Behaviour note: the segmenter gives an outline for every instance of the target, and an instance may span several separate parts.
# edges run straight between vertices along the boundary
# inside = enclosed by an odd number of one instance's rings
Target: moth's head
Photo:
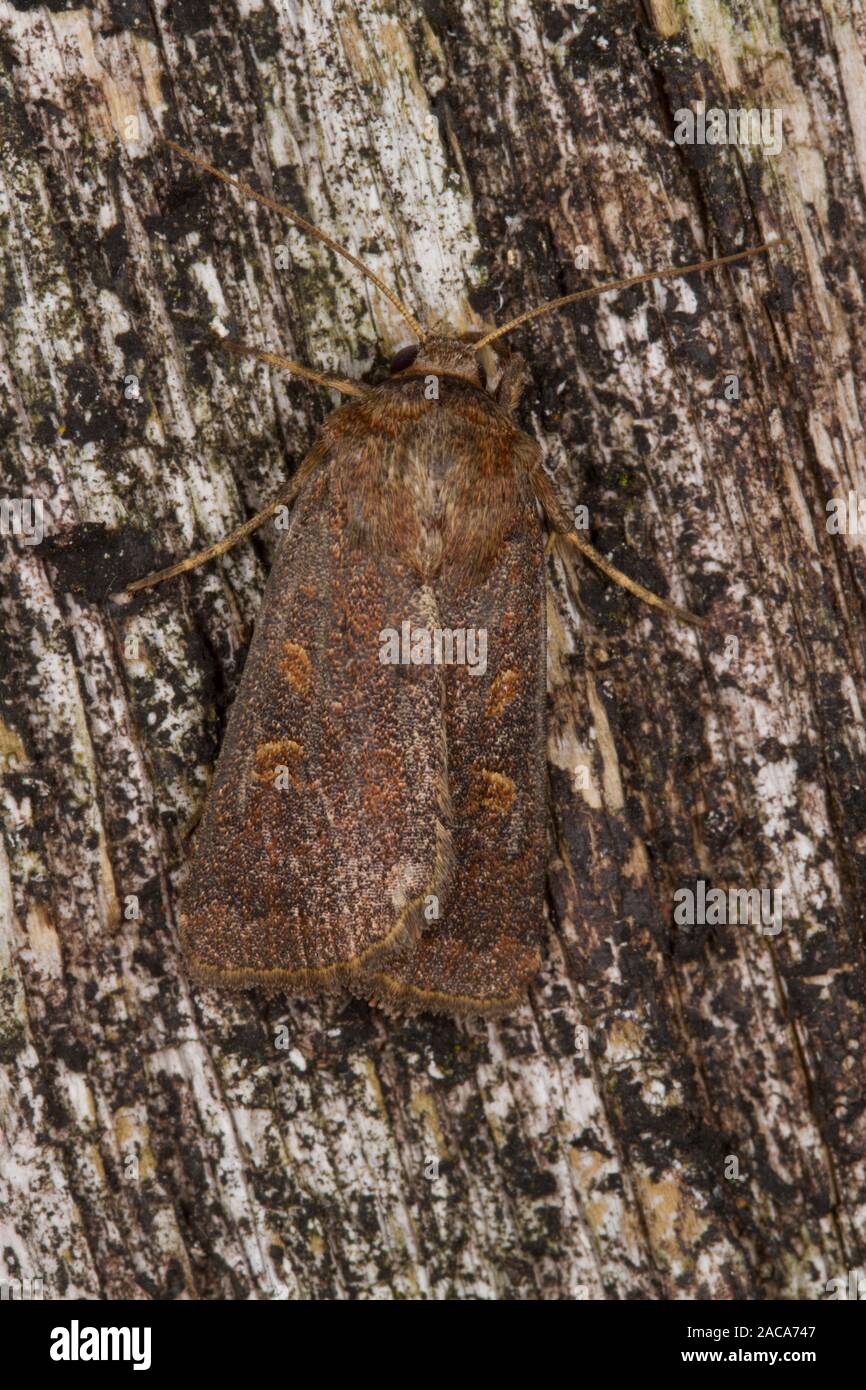
[[[483,391],[487,386],[487,375],[480,357],[469,340],[481,336],[477,334],[467,334],[462,337],[441,335],[427,337],[419,344],[412,344],[402,348],[396,353],[390,365],[391,376],[426,375],[442,375],[462,378]]]

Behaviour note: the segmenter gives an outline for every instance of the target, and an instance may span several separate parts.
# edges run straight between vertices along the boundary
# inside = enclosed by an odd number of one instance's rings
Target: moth
[[[391,1012],[497,1017],[519,1006],[540,964],[546,860],[545,655],[546,533],[576,547],[611,579],[668,614],[699,625],[702,620],[656,596],[614,567],[574,530],[542,464],[541,448],[514,420],[526,374],[524,359],[502,347],[501,337],[538,315],[610,289],[719,266],[768,250],[771,243],[692,265],[639,275],[553,300],[483,334],[429,332],[372,269],[294,212],[169,141],[178,155],[299,225],[365,274],[401,313],[414,339],[393,358],[388,379],[375,387],[325,376],[277,354],[224,344],[350,397],[326,419],[318,439],[279,498],[217,545],[129,586],[133,593],[221,554],[288,502],[294,506],[266,587],[255,633],[195,843],[179,919],[182,944],[190,974],[205,985],[312,996],[345,989]]]

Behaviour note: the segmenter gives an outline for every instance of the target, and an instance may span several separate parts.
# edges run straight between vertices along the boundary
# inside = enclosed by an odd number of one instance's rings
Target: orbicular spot
[[[289,738],[267,742],[257,745],[255,752],[254,778],[261,782],[283,790],[291,784],[300,785],[299,775],[304,755],[303,746]]]
[[[485,812],[498,816],[504,816],[510,813],[516,797],[516,790],[514,782],[503,774],[483,768],[474,768],[471,777],[471,783],[469,795],[469,808],[472,813]]]
[[[498,673],[492,681],[487,701],[487,717],[498,717],[516,696],[521,683],[521,674],[517,670],[507,669]]]
[[[305,648],[299,644],[291,641],[284,641],[282,645],[282,657],[278,664],[278,668],[286,677],[289,683],[299,694],[304,695],[308,693],[310,685],[312,668],[309,656]]]

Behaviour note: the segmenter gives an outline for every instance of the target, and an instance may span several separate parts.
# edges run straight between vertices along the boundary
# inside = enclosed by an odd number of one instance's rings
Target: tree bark
[[[866,74],[863,6],[615,0],[592,8],[537,0],[391,0],[354,6],[339,0],[104,1],[87,8],[0,2],[3,290],[0,371],[3,497],[44,503],[45,544],[8,532],[2,541],[0,961],[1,1281],[41,1280],[45,1296],[110,1298],[816,1298],[866,1259],[863,909],[866,836],[863,536],[829,529],[827,501],[864,493]],[[307,450],[332,403],[325,392],[214,348],[212,328],[339,374],[377,380],[407,331],[385,300],[327,249],[168,154],[160,132],[295,207],[362,257],[427,319],[465,331],[590,284],[783,236],[786,245],[742,268],[632,289],[553,314],[513,335],[532,372],[521,414],[571,507],[586,506],[590,540],[636,578],[711,619],[700,634],[659,618],[560,548],[549,560],[550,885],[545,966],[525,1008],[500,1024],[390,1019],[358,1001],[302,1002],[191,989],[178,951],[174,902],[187,836],[206,791],[275,543],[271,528],[205,570],[125,606],[109,597],[131,579],[220,537],[270,499]],[[677,111],[705,108],[781,111],[782,146],[677,143]],[[782,927],[679,924],[675,911],[697,886],[781,893]]]

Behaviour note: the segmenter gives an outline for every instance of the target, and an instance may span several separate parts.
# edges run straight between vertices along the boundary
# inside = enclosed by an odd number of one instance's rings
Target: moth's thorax
[[[443,336],[433,336],[421,343],[416,356],[410,367],[397,375],[443,375],[463,378],[479,389],[485,389],[485,383],[477,354],[472,346],[455,337]]]
[[[395,373],[388,382],[330,415],[323,428],[323,441],[328,451],[330,487],[338,515],[345,516],[345,536],[356,549],[375,555],[385,568],[394,563],[409,568],[424,582],[438,583],[446,575],[450,584],[480,584],[493,565],[506,535],[515,524],[534,526],[535,517],[528,477],[537,448],[489,393],[454,373],[452,366],[467,364],[456,352],[450,359],[440,353],[428,360],[437,363],[441,378],[435,387],[425,378],[435,372]],[[464,354],[464,344],[454,344]]]

